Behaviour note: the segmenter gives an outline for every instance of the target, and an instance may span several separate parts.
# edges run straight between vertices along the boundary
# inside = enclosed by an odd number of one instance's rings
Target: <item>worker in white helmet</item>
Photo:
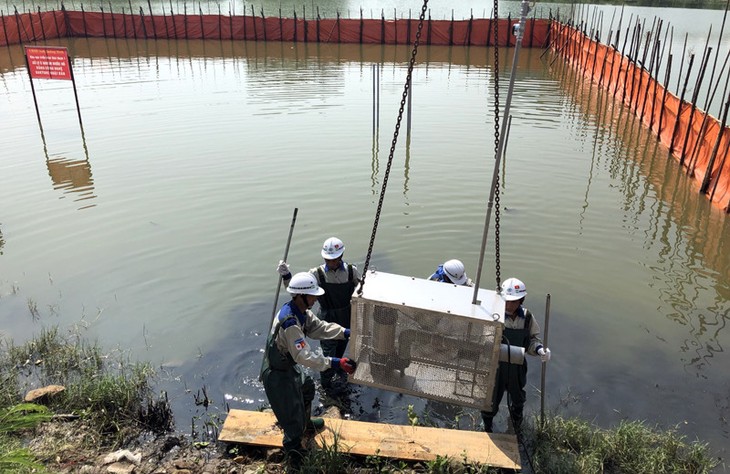
[[[311,312],[311,308],[325,292],[318,284],[313,275],[308,272],[300,272],[289,279],[287,290],[293,298],[279,310],[267,341],[260,377],[272,409],[284,433],[283,446],[285,452],[295,464],[301,461],[305,451],[302,446],[303,437],[306,431],[315,432],[324,428],[324,420],[320,418],[310,418],[311,406],[315,392],[314,383],[311,377],[302,371],[299,364],[321,372],[328,368],[338,368],[349,374],[355,372],[356,364],[351,359],[325,356],[319,348],[314,351],[305,338],[324,340],[347,340],[351,331],[337,324],[322,321]]]
[[[523,347],[527,354],[540,357],[542,362],[548,362],[551,357],[551,349],[544,347],[540,337],[540,328],[536,320],[530,311],[522,305],[527,294],[525,284],[517,278],[509,278],[502,283],[502,296],[505,301],[505,322],[503,332],[503,343]],[[493,418],[497,414],[504,392],[508,393],[508,406],[515,433],[520,431],[523,419],[523,410],[526,399],[525,387],[527,379],[527,361],[522,365],[517,365],[506,362],[500,362],[496,376],[493,398],[492,411],[481,411],[485,432],[493,432]]]
[[[451,259],[438,266],[437,270],[429,277],[429,280],[437,281],[454,284],[458,286],[466,286],[473,287],[474,283],[467,277],[464,264],[459,260],[455,259]]]
[[[321,256],[325,259],[323,264],[308,271],[316,277],[320,287],[324,289],[325,293],[319,300],[320,305],[319,318],[325,321],[334,322],[348,329],[351,327],[351,297],[355,289],[361,280],[361,275],[355,265],[346,263],[343,259],[345,248],[344,242],[336,237],[330,237],[324,241],[321,251]],[[320,373],[321,386],[332,393],[342,391],[346,386],[346,377],[338,368],[328,368]],[[344,355],[347,345],[347,340],[327,340],[320,343],[325,356],[340,358]],[[291,275],[288,264],[280,260],[277,270],[282,277],[284,284],[287,284]]]

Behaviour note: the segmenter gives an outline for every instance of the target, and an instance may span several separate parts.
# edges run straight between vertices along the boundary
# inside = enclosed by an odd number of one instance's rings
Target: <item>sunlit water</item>
[[[346,260],[364,264],[403,85],[409,48],[380,46],[76,39],[65,42],[73,57],[83,125],[82,137],[70,82],[34,81],[44,133],[40,132],[20,47],[0,48],[0,326],[4,335],[19,343],[49,324],[79,330],[108,347],[119,346],[161,368],[161,387],[169,391],[181,432],[189,431],[188,420],[203,409],[194,407],[193,396],[205,386],[215,414],[229,407],[254,410],[267,402],[257,375],[276,293],[276,264],[283,254],[293,209],[300,208],[288,259],[296,271],[318,265],[321,241],[335,234],[347,243]],[[724,213],[697,195],[697,188],[631,114],[602,93],[578,81],[574,73],[535,50],[522,50],[512,106],[513,119],[502,174],[500,234],[502,278],[515,275],[528,283],[527,305],[543,320],[546,292],[552,295],[549,341],[554,356],[547,373],[546,406],[555,413],[580,416],[609,427],[624,419],[642,419],[709,442],[714,451],[724,458],[730,429],[730,358],[725,351],[730,290],[729,223]],[[422,48],[413,78],[412,135],[401,129],[371,263],[383,271],[426,277],[445,259],[461,258],[472,277],[477,267],[494,157],[492,49]],[[421,413],[430,409],[423,400],[357,387],[351,398],[352,418],[406,424],[408,403]],[[380,129],[373,139],[373,63],[381,63]],[[539,410],[539,364],[531,362],[528,409]],[[494,286],[493,220],[481,286]],[[500,77],[504,102],[511,52],[502,51]],[[459,423],[463,429],[477,429],[468,416]],[[505,429],[504,408],[496,428]]]

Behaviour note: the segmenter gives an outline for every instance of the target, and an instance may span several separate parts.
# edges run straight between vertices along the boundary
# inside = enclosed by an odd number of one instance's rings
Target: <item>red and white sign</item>
[[[67,49],[63,47],[35,47],[25,46],[25,52],[28,62],[31,78],[40,79],[72,80]]]

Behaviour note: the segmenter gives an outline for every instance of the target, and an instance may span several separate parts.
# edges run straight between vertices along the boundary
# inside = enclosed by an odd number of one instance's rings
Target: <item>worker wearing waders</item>
[[[319,300],[320,305],[319,318],[328,322],[333,322],[349,329],[351,325],[351,308],[350,303],[352,294],[361,280],[361,276],[355,265],[349,264],[343,261],[345,246],[341,240],[335,237],[330,237],[323,244],[321,254],[324,259],[324,263],[318,267],[312,269],[308,271],[315,276],[320,287],[324,289],[325,293]],[[346,384],[346,376],[336,368],[329,368],[320,373],[321,386],[326,390],[343,389]],[[344,355],[347,345],[347,340],[327,340],[320,343],[325,356],[340,358]],[[286,285],[291,275],[288,264],[280,260],[277,270]],[[334,378],[339,371],[340,377]]]
[[[292,300],[283,305],[276,317],[267,341],[260,377],[272,409],[284,433],[283,442],[284,451],[294,463],[300,462],[305,452],[301,442],[306,431],[315,432],[324,428],[324,420],[320,418],[310,418],[311,405],[315,392],[313,380],[300,369],[299,364],[320,371],[330,368],[339,368],[348,373],[354,373],[356,363],[346,358],[327,357],[318,349],[314,351],[304,338],[346,340],[349,336],[350,331],[335,323],[323,322],[309,310],[325,292],[309,272],[296,273],[290,280],[287,289],[292,296]]]
[[[527,354],[540,357],[542,362],[548,362],[551,357],[550,349],[544,347],[539,337],[540,331],[539,325],[529,310],[522,306],[526,296],[526,288],[524,283],[516,278],[509,278],[502,283],[502,296],[505,301],[505,320],[502,343],[524,348]],[[505,390],[508,392],[508,406],[515,433],[520,431],[523,418],[523,410],[526,399],[526,393],[524,389],[527,379],[527,364],[526,359],[522,365],[518,365],[500,361],[496,376],[493,397],[492,411],[481,411],[485,431],[491,433],[493,429],[493,419],[496,415]]]
[[[441,265],[439,265],[437,269],[429,278],[429,280],[450,283],[460,286],[466,286],[473,287],[474,283],[467,276],[465,272],[465,265],[459,260],[453,259],[447,261]]]

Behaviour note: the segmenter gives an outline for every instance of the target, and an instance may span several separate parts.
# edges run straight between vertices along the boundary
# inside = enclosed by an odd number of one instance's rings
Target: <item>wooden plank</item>
[[[339,451],[356,455],[373,455],[406,460],[434,460],[437,456],[448,457],[459,460],[466,460],[492,466],[516,470],[520,469],[520,458],[516,437],[508,434],[488,434],[483,432],[455,430],[439,428],[414,426],[405,426],[329,418],[325,418],[325,429],[315,436],[315,441],[320,446],[333,446],[336,440]],[[241,410],[230,410],[219,436],[220,441],[270,447],[282,447],[282,433],[277,425],[273,413]]]

